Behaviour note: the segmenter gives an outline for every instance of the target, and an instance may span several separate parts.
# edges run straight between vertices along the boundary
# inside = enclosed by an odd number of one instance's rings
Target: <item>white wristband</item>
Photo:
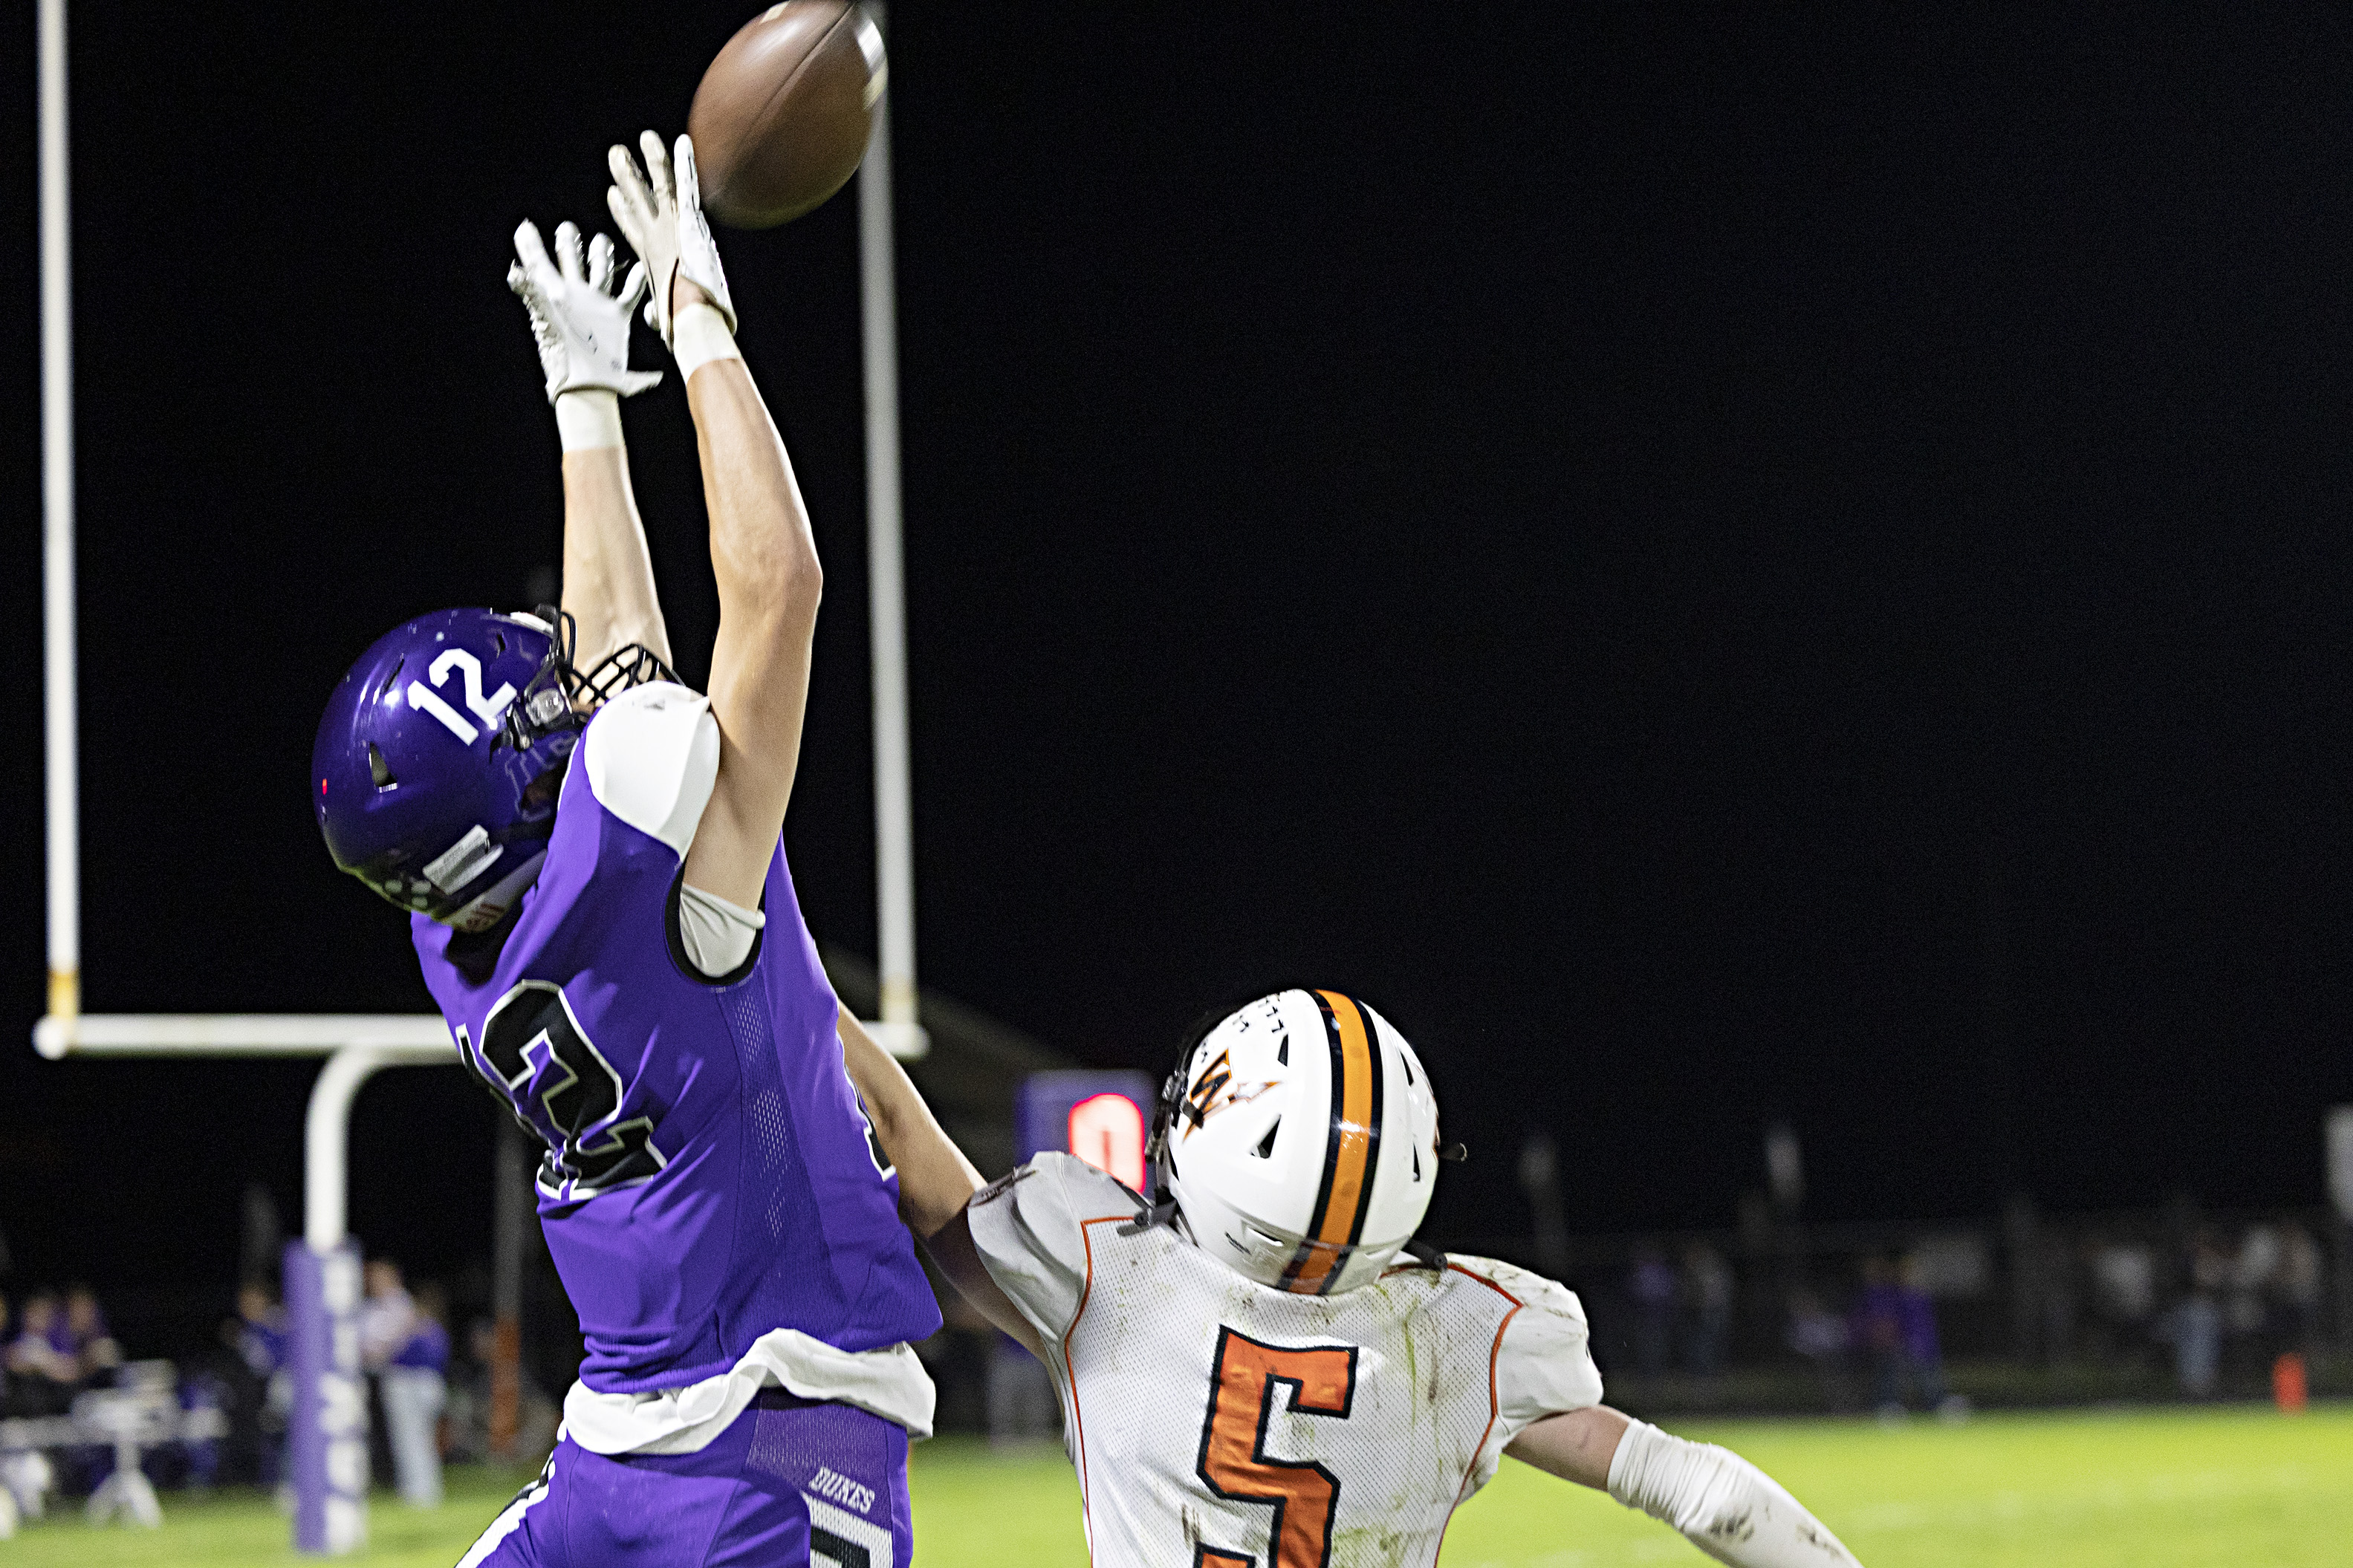
[[[565,452],[621,447],[624,442],[617,394],[609,390],[588,388],[561,393],[554,401],[562,447]]]
[[[697,369],[712,361],[743,358],[723,315],[712,305],[699,301],[679,311],[674,321],[671,347],[682,383],[690,381]]]

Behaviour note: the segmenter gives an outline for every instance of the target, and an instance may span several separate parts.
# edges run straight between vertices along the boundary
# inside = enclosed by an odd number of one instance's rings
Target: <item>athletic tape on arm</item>
[[[621,447],[624,444],[617,395],[610,390],[589,388],[564,392],[554,400],[562,448],[565,452]]]
[[[1707,1554],[1736,1568],[1860,1568],[1852,1553],[1784,1489],[1746,1460],[1718,1446],[1692,1443],[1639,1421],[1629,1424],[1613,1457],[1607,1483],[1612,1499],[1671,1525]]]
[[[700,301],[680,311],[674,323],[672,349],[682,384],[691,379],[696,370],[712,361],[743,357],[723,316],[716,308]]]

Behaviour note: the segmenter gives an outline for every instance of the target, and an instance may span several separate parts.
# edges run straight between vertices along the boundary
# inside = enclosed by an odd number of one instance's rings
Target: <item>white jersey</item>
[[[1064,1409],[1065,1443],[1080,1478],[1091,1556],[1097,1568],[1365,1568],[1433,1564],[1451,1511],[1494,1474],[1503,1448],[1535,1419],[1598,1404],[1603,1394],[1577,1298],[1558,1284],[1502,1262],[1455,1258],[1442,1269],[1404,1263],[1361,1288],[1326,1298],[1261,1287],[1199,1250],[1170,1226],[1138,1223],[1142,1199],[1071,1155],[1046,1154],[973,1198],[971,1233],[993,1279],[1040,1335]]]

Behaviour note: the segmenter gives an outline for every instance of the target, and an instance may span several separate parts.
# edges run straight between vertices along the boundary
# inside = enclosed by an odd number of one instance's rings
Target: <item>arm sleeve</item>
[[[1497,1414],[1506,1442],[1531,1423],[1551,1415],[1592,1407],[1603,1400],[1602,1381],[1590,1352],[1588,1322],[1577,1297],[1562,1285],[1527,1270],[1495,1264],[1496,1282],[1522,1303],[1504,1329],[1495,1363]]]
[[[967,1207],[968,1220],[976,1248],[989,1275],[1029,1324],[1050,1342],[1059,1342],[1075,1319],[1088,1281],[1082,1218],[1113,1211],[1124,1189],[1065,1153],[1046,1153],[976,1194]]]

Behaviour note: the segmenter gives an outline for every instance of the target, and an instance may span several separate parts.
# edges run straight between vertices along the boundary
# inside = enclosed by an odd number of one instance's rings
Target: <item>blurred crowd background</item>
[[[1453,1250],[1502,1257],[1567,1280],[1584,1300],[1612,1402],[1643,1413],[1714,1410],[1966,1420],[1976,1408],[2132,1401],[2271,1400],[2294,1410],[2316,1394],[2353,1393],[2353,1233],[2329,1210],[2208,1211],[2185,1196],[2142,1210],[2051,1215],[2022,1197],[1977,1224],[1818,1225],[1805,1221],[1794,1140],[1776,1130],[1766,1150],[1776,1189],[1745,1194],[1731,1226],[1696,1231],[1577,1236],[1566,1229],[1557,1152],[1541,1136],[1522,1146],[1518,1172],[1533,1226],[1512,1233],[1435,1238]],[[248,1193],[241,1278],[231,1291],[165,1283],[124,1294],[121,1329],[86,1285],[25,1287],[0,1305],[0,1454],[45,1451],[38,1484],[68,1497],[99,1487],[115,1462],[112,1450],[59,1424],[95,1393],[137,1379],[188,1411],[218,1411],[205,1436],[154,1444],[141,1463],[159,1486],[281,1485],[290,1384],[285,1322],[273,1266],[281,1235],[267,1192]],[[543,1452],[581,1352],[575,1322],[532,1226],[523,1291],[520,1416],[512,1438],[493,1441],[491,1386],[497,1343],[485,1268],[444,1280],[409,1279],[392,1258],[369,1258],[361,1328],[375,1474],[420,1505],[438,1500],[440,1464]],[[1042,1369],[944,1289],[944,1329],[919,1348],[940,1389],[940,1430],[987,1434],[1002,1444],[1052,1441],[1060,1418]]]

